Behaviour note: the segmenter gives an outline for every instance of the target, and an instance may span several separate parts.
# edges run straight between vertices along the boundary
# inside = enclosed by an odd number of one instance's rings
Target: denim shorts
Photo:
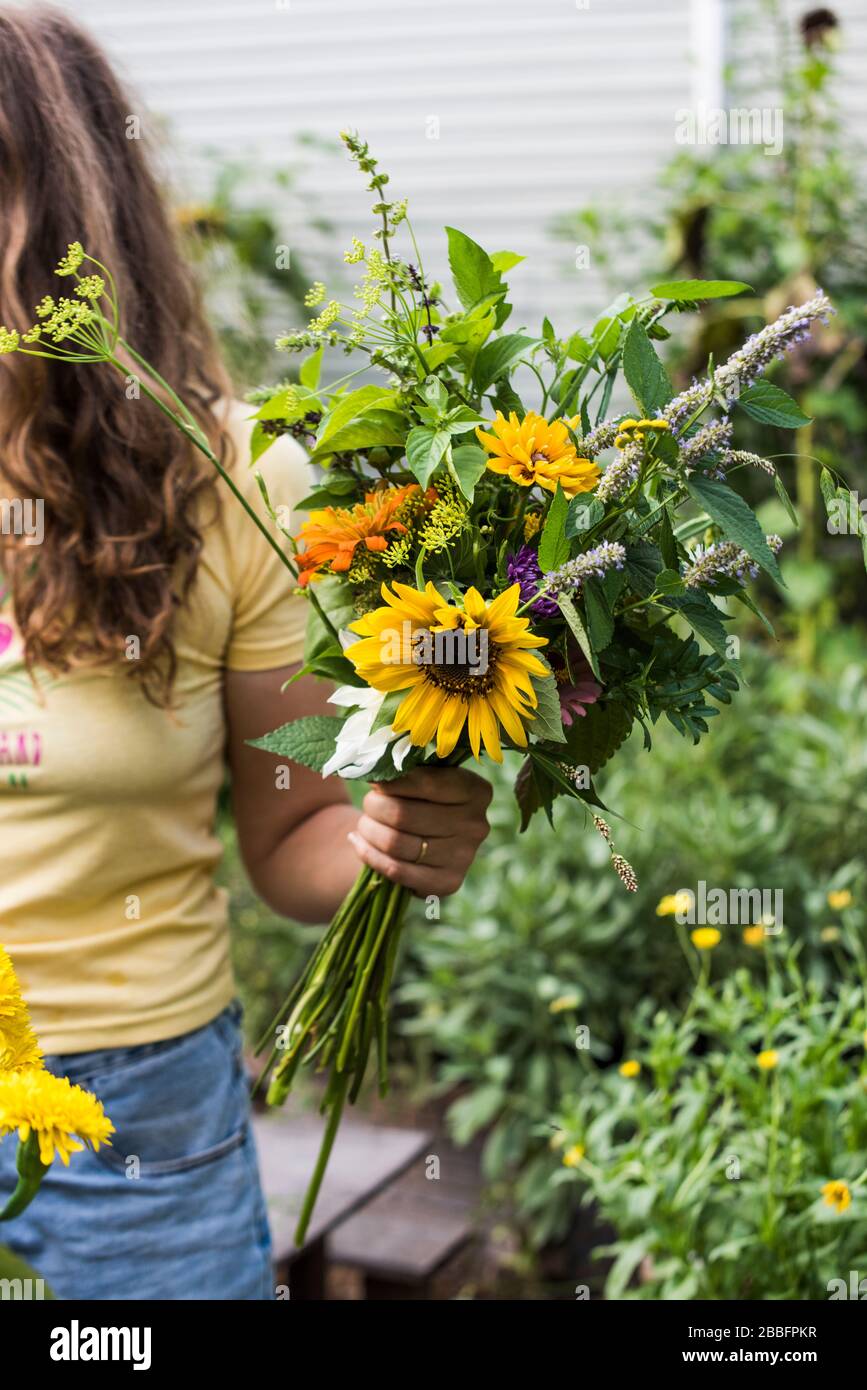
[[[59,1298],[94,1300],[262,1300],[275,1298],[268,1224],[249,1119],[249,1086],[242,1061],[241,1006],[234,1002],[208,1025],[177,1038],[145,1045],[47,1057],[48,1068],[97,1094],[116,1128],[111,1145],[73,1154],[67,1169],[56,1158],[32,1204],[21,1216],[0,1226],[0,1238],[32,1265]],[[0,1145],[0,1207],[15,1185],[16,1136],[8,1135]]]

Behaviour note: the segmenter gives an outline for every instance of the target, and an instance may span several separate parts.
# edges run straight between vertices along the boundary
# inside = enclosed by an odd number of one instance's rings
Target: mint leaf
[[[257,739],[248,741],[249,745],[298,763],[320,773],[335,749],[337,737],[344,721],[339,717],[317,715],[305,717],[288,723]]]
[[[655,417],[666,403],[672,398],[673,391],[664,367],[656,353],[642,324],[636,317],[630,324],[625,337],[623,349],[623,369],[628,384],[637,403],[646,416]]]
[[[687,480],[687,488],[694,501],[705,511],[720,528],[727,539],[735,543],[744,550],[778,582],[784,584],[776,558],[770,549],[756,515],[743,498],[726,484],[699,474],[693,474]]]
[[[678,281],[665,282],[652,287],[650,293],[659,299],[668,299],[680,302],[697,302],[701,300],[715,299],[739,294],[752,288],[748,284],[739,281],[690,279]]]
[[[811,422],[811,417],[805,414],[795,400],[782,389],[767,382],[758,382],[742,391],[737,399],[740,406],[753,418],[762,423],[783,428],[797,428]]]
[[[565,533],[565,525],[569,504],[559,483],[549,509],[539,545],[538,558],[539,566],[544,573],[555,570],[569,558],[569,545]]]

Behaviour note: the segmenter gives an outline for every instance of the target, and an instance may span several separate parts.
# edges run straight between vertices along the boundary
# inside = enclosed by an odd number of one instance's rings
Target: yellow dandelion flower
[[[516,616],[521,590],[516,583],[488,603],[474,587],[467,590],[459,604],[449,604],[430,581],[422,592],[395,581],[391,590],[383,583],[381,592],[386,604],[349,625],[362,638],[344,651],[366,683],[379,691],[407,691],[391,723],[395,734],[408,734],[413,745],[423,747],[435,737],[437,757],[446,758],[453,750],[466,725],[472,755],[479,760],[481,744],[495,761],[502,762],[500,726],[516,746],[527,746],[526,722],[534,719],[538,698],[530,677],[544,675],[547,670],[530,649],[546,646],[546,639],[530,633],[528,619]],[[476,665],[460,653],[476,652]]]
[[[618,1069],[620,1076],[629,1079],[637,1078],[640,1073],[642,1067],[636,1059],[628,1059],[621,1063]]]
[[[556,997],[549,1005],[549,1013],[555,1014],[578,1007],[579,1000],[577,994],[569,994]]]
[[[748,946],[752,948],[759,948],[764,944],[765,934],[764,927],[760,924],[755,924],[744,929],[742,936],[743,942]]]
[[[827,895],[827,901],[829,906],[834,910],[841,910],[851,905],[853,900],[853,894],[848,890],[832,890]]]
[[[844,1180],[833,1180],[824,1184],[821,1189],[825,1204],[834,1208],[839,1213],[845,1212],[851,1204],[852,1200],[850,1188]]]
[[[535,412],[528,412],[521,421],[513,411],[507,420],[499,410],[489,432],[476,427],[476,436],[490,456],[487,466],[491,471],[508,476],[511,481],[523,487],[537,485],[550,492],[555,492],[559,483],[567,497],[594,490],[599,480],[600,471],[596,463],[579,457],[564,420],[556,420],[551,423]]]
[[[48,1166],[58,1154],[64,1165],[68,1165],[70,1154],[81,1150],[85,1142],[98,1150],[100,1143],[107,1143],[115,1128],[104,1113],[102,1105],[94,1095],[73,1084],[66,1077],[58,1077],[45,1070],[30,1068],[25,1070],[0,1074],[0,1136],[16,1132],[21,1142],[26,1143],[32,1133],[37,1135],[41,1162]]]
[[[717,946],[721,940],[721,934],[718,929],[710,927],[698,928],[691,932],[690,938],[694,946],[699,950],[710,950]]]
[[[692,895],[684,889],[677,893],[663,896],[656,907],[656,916],[662,916],[673,915],[678,912],[687,912],[692,904]]]
[[[585,1147],[580,1144],[574,1144],[564,1154],[562,1159],[563,1165],[570,1168],[574,1168],[580,1165],[585,1155]]]
[[[778,1065],[779,1059],[779,1053],[774,1049],[766,1049],[759,1052],[756,1058],[757,1065],[762,1070],[773,1070]]]

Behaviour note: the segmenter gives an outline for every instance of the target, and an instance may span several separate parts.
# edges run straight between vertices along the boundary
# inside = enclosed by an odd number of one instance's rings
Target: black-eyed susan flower
[[[48,1167],[58,1155],[64,1165],[68,1165],[70,1155],[82,1149],[85,1143],[98,1150],[100,1143],[108,1143],[114,1128],[97,1097],[67,1080],[41,1068],[28,1068],[23,1070],[0,1073],[0,1137],[15,1132],[23,1145],[35,1134],[41,1163]]]
[[[775,1069],[779,1062],[779,1054],[777,1050],[773,1049],[764,1049],[757,1054],[756,1061],[759,1068],[766,1071]]]
[[[852,1203],[851,1191],[847,1183],[842,1180],[831,1180],[823,1185],[821,1189],[825,1204],[832,1207],[839,1213],[845,1212]]]
[[[694,930],[690,933],[690,938],[694,946],[699,950],[710,950],[716,947],[721,941],[721,934],[718,929],[711,927],[701,927]]]
[[[490,456],[487,466],[491,471],[508,476],[511,481],[523,487],[537,485],[550,492],[555,492],[559,483],[567,497],[590,491],[597,485],[600,475],[598,465],[591,460],[579,457],[564,420],[546,421],[544,417],[531,411],[520,420],[515,412],[511,412],[507,420],[499,410],[489,432],[476,427],[477,437]]]
[[[517,746],[527,746],[526,722],[533,719],[538,700],[530,677],[547,675],[547,670],[531,650],[545,645],[547,640],[530,632],[528,619],[515,616],[521,592],[517,583],[488,603],[475,588],[470,588],[458,603],[448,603],[430,581],[423,592],[397,582],[391,590],[384,583],[381,592],[386,604],[349,625],[362,638],[344,651],[366,683],[383,691],[407,691],[391,723],[395,733],[408,734],[413,745],[423,747],[435,738],[438,758],[449,756],[466,726],[472,753],[478,760],[481,746],[496,761],[502,761],[500,727]]]

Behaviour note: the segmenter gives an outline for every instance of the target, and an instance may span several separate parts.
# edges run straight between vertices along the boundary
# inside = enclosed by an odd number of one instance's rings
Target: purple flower
[[[510,582],[519,584],[522,603],[529,602],[541,587],[542,576],[536,552],[531,546],[525,545],[507,559],[507,572]],[[541,597],[532,603],[530,611],[544,618],[555,617],[559,611],[558,605],[551,598]]]

